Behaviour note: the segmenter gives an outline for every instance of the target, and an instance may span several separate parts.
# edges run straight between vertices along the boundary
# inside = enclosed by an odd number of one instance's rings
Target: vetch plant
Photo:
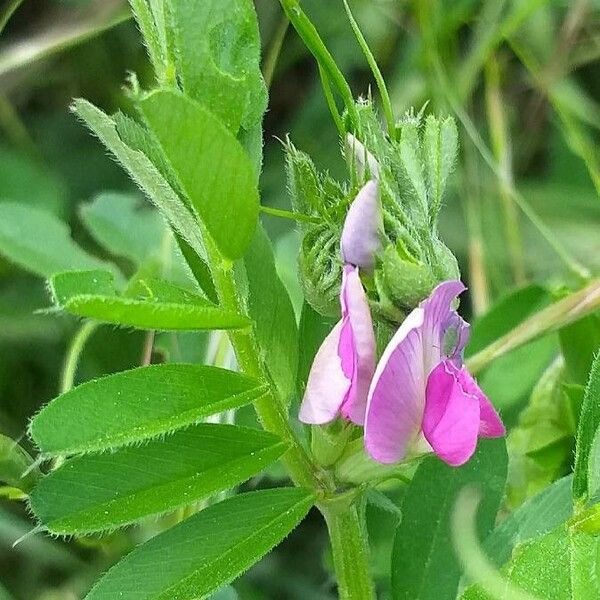
[[[379,101],[369,92],[358,100],[298,0],[280,0],[286,16],[314,57],[348,173],[342,182],[317,169],[311,157],[288,140],[283,145],[292,210],[277,212],[296,221],[302,237],[296,264],[303,294],[300,324],[277,268],[272,244],[260,221],[263,126],[269,93],[261,71],[259,28],[252,0],[129,0],[155,74],[147,90],[131,74],[126,91],[131,110],[109,115],[82,98],[74,101],[71,110],[118,162],[155,208],[143,219],[129,197],[100,197],[83,211],[83,221],[94,239],[132,262],[133,270],[93,256],[75,245],[60,221],[9,203],[1,210],[9,223],[29,222],[29,239],[45,230],[54,243],[43,257],[15,242],[4,253],[47,280],[52,308],[84,320],[68,354],[61,393],[32,417],[28,432],[40,455],[35,459],[8,438],[0,437],[0,475],[11,498],[26,501],[41,530],[54,535],[92,538],[153,519],[154,534],[114,563],[87,592],[87,600],[187,600],[237,596],[232,583],[289,535],[312,509],[322,515],[327,529],[337,595],[344,600],[372,600],[386,593],[395,600],[507,599],[511,591],[530,597],[584,600],[599,597],[597,556],[600,527],[600,357],[591,350],[582,380],[541,379],[529,409],[536,419],[545,408],[567,414],[568,431],[555,432],[552,417],[541,433],[547,444],[529,444],[531,423],[510,413],[503,423],[489,380],[495,375],[508,387],[515,384],[498,359],[534,338],[559,328],[563,344],[554,374],[563,375],[581,321],[600,306],[597,281],[559,299],[525,287],[470,327],[459,313],[459,297],[467,291],[455,256],[441,238],[438,221],[458,153],[458,131],[453,118],[410,109],[397,119],[383,78],[346,0],[342,4],[377,85]],[[78,355],[90,336],[103,324],[145,331],[143,365],[72,386]],[[508,461],[506,436],[543,470],[574,441],[573,475],[552,474],[550,484],[506,517],[505,490],[523,473]],[[202,361],[152,360],[157,335],[208,331],[212,349]],[[374,506],[392,517],[384,581],[375,575],[368,516]],[[536,296],[536,314],[522,310],[522,296]]]

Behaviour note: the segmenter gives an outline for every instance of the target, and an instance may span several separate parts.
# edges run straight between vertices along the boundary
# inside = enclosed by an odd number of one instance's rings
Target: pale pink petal
[[[450,361],[442,361],[430,374],[427,382],[425,407],[422,426],[423,434],[435,452],[443,461],[452,466],[459,466],[467,462],[475,451],[478,437],[480,418],[480,406],[478,397],[464,389],[459,380],[460,370]]]
[[[365,184],[352,203],[349,209],[345,220],[341,238],[341,252],[343,262],[357,266],[366,271],[372,271],[375,264],[375,256],[381,247],[380,233],[382,228],[382,216],[380,202],[378,196],[378,186],[376,182],[371,180]]]
[[[425,369],[427,375],[434,369],[444,357],[444,340],[446,332],[449,326],[456,326],[458,316],[453,306],[456,298],[467,289],[460,280],[450,280],[441,283],[434,289],[428,298],[421,302],[420,306],[424,312],[424,320],[422,329]],[[459,333],[466,343],[468,334],[461,329]]]
[[[351,380],[344,375],[339,352],[340,340],[344,322],[340,320],[324,340],[315,357],[308,379],[305,394],[300,408],[299,417],[302,422],[309,424],[325,424],[336,418],[350,388]]]
[[[424,317],[424,309],[418,308],[411,312],[402,324],[386,348],[377,366],[369,391],[365,424],[365,446],[372,458],[383,463],[394,463],[405,457],[409,445],[419,433],[424,406],[426,380],[427,376],[424,369],[421,329]]]
[[[346,265],[343,275],[342,292],[342,299],[343,315],[347,315],[352,343],[353,357],[352,384],[347,397],[341,409],[342,416],[361,426],[364,422],[369,386],[375,370],[376,356],[376,343],[370,311],[366,294],[360,280],[358,268]],[[346,325],[340,341],[340,354],[345,375],[349,375],[347,356]]]

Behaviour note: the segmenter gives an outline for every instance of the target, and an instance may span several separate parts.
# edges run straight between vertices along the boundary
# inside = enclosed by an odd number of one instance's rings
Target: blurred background
[[[466,312],[475,319],[511,289],[533,283],[551,287],[576,286],[582,277],[600,268],[600,0],[356,0],[350,5],[386,77],[396,115],[429,102],[427,110],[456,117],[461,137],[461,154],[441,218],[443,239],[456,254],[470,291]],[[137,214],[152,218],[132,183],[67,109],[73,97],[85,97],[108,112],[130,108],[123,87],[129,72],[135,72],[143,88],[153,75],[125,0],[4,0],[0,8],[0,184],[0,200],[52,214],[51,224],[68,226],[73,239],[88,253],[117,263],[125,272],[135,269],[135,259],[103,241],[98,224],[116,192],[127,193]],[[26,261],[12,252],[24,239],[0,220],[0,432],[31,448],[24,434],[29,417],[60,391],[64,357],[80,325],[71,317],[35,312],[50,305],[44,281],[47,269],[34,251]],[[289,209],[281,142],[288,133],[297,147],[311,154],[318,167],[341,179],[346,176],[337,133],[322,95],[316,65],[287,23],[276,0],[256,0],[264,48],[274,67],[265,126],[264,170],[261,181],[263,205]],[[35,527],[23,504],[0,497],[0,596],[17,600],[80,599],[96,577],[124,552],[156,530],[157,522],[99,539],[61,541],[35,534],[13,548],[12,543]],[[286,542],[235,585],[241,599],[333,598],[323,526],[315,512]],[[357,95],[367,95],[375,85],[344,14],[341,0],[303,0],[303,4]],[[141,364],[147,343],[144,334],[101,327],[87,341],[76,376],[76,382]],[[515,422],[534,385],[557,351],[555,338],[545,338],[527,349],[526,372],[497,401]],[[266,215],[263,220],[276,245],[278,266],[299,310],[302,300],[295,270],[300,235],[292,222]],[[368,508],[376,575],[384,598],[394,512],[377,506]],[[202,360],[208,342],[200,334],[156,340],[153,359]],[[32,242],[40,256],[52,251],[40,237]],[[523,355],[508,356],[513,368],[522,368]],[[494,387],[494,374],[487,374],[487,388]]]

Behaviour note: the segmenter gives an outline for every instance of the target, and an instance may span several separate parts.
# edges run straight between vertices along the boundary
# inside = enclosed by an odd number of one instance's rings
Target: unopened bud
[[[381,241],[380,237],[383,230],[383,225],[380,201],[378,197],[378,184],[372,180],[365,184],[359,192],[349,208],[344,224],[341,239],[341,252],[344,263],[351,264],[367,271],[372,271],[375,265],[375,255],[381,248]]]

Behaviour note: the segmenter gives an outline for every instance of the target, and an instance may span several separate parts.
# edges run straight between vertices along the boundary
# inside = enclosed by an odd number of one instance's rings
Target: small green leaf
[[[116,256],[128,258],[136,264],[142,263],[160,251],[163,239],[166,232],[166,227],[158,212],[144,202],[138,197],[127,194],[112,192],[107,192],[99,195],[90,203],[81,206],[80,211],[82,220],[96,241]]]
[[[0,253],[21,267],[39,276],[48,277],[58,272],[76,269],[116,269],[107,263],[88,254],[72,240],[68,227],[56,217],[45,210],[10,202],[0,202]]]
[[[157,137],[187,196],[223,255],[231,260],[242,257],[253,236],[257,224],[259,201],[255,172],[249,158],[240,144],[215,116],[195,102],[178,93],[170,91],[158,91],[150,94],[140,103],[143,113]]]
[[[423,137],[423,153],[425,161],[426,176],[431,218],[435,218],[441,206],[442,198],[447,181],[455,162],[458,148],[458,132],[454,121],[450,116],[441,122],[434,115],[429,115],[426,119]]]
[[[202,104],[223,121],[233,135],[237,134],[240,124],[246,132],[259,123],[266,108],[267,93],[260,69],[260,57],[261,47],[256,12],[252,0],[204,0],[200,3],[194,0],[168,0],[166,6],[178,74],[185,94]]]
[[[289,402],[295,391],[296,373],[298,358],[298,330],[294,310],[286,289],[277,274],[271,243],[263,228],[259,226],[244,258],[244,263],[248,280],[248,312],[255,324],[255,330],[258,344],[270,374],[285,401]]]
[[[28,493],[41,475],[38,468],[32,468],[33,460],[29,454],[15,441],[1,434],[0,435],[0,482]]]
[[[427,205],[428,206],[427,190],[420,143],[417,129],[415,125],[407,124],[402,127],[399,147],[401,160],[403,165],[408,182],[413,189],[413,192],[417,201],[421,207],[423,215],[428,215]]]
[[[162,364],[134,369],[85,383],[63,394],[44,407],[31,422],[30,431],[32,437],[44,455],[54,455],[93,452],[126,445],[189,425],[211,415],[251,403],[266,394],[266,387],[254,380],[234,372],[214,367],[180,364]]]
[[[101,141],[114,156],[149,199],[161,212],[174,229],[183,237],[201,258],[206,259],[206,254],[200,232],[194,217],[183,202],[147,156],[140,151],[129,146],[119,137],[114,120],[96,107],[83,99],[76,99],[71,107],[73,111]]]
[[[283,539],[302,519],[314,502],[314,496],[306,490],[294,488],[282,488],[242,494],[213,505],[135,549],[105,575],[86,596],[86,600],[162,600],[192,600],[204,598],[241,574]]]
[[[467,484],[474,483],[480,487],[483,498],[478,517],[478,530],[480,538],[485,538],[492,528],[503,496],[507,469],[507,457],[505,441],[501,439],[491,440],[481,440],[476,454],[465,466],[458,468],[448,467],[436,457],[427,458],[419,467],[407,491],[401,508],[402,520],[396,532],[392,558],[392,587],[394,600],[455,600],[461,571],[454,552],[451,536],[450,521],[455,499],[460,490]]]
[[[151,279],[137,279],[123,297],[116,294],[110,273],[99,271],[75,271],[55,275],[49,282],[55,301],[59,307],[76,316],[91,318],[103,322],[142,329],[167,330],[190,330],[242,328],[250,325],[249,318],[214,305],[204,298],[167,282]]]
[[[128,447],[109,454],[87,455],[71,459],[41,480],[30,495],[31,508],[43,525],[51,532],[61,534],[88,533],[129,524],[146,516],[160,514],[191,503],[242,482],[269,465],[285,451],[285,445],[276,436],[252,428],[204,423],[177,432],[162,439],[155,439],[141,447]]]
[[[589,458],[596,432],[600,425],[600,353],[598,353],[594,361],[586,388],[577,432],[574,474],[573,483],[573,497],[577,501],[586,499],[591,491],[588,481],[588,468]]]

